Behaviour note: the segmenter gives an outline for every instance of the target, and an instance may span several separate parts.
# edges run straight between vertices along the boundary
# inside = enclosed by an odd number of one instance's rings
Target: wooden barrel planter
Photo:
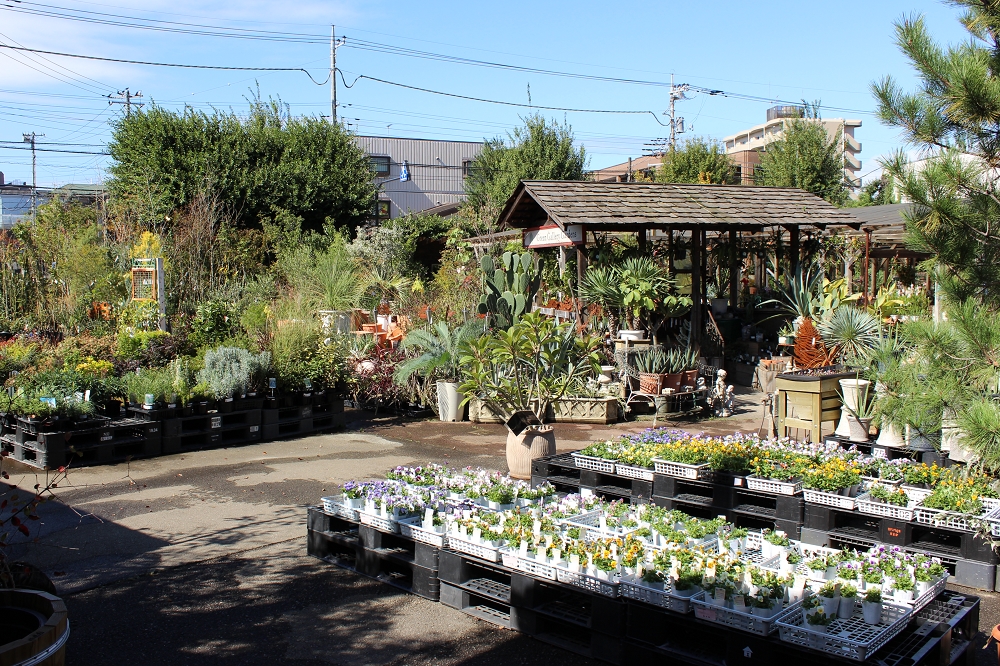
[[[0,589],[0,666],[28,665],[33,666],[63,666],[65,662],[65,645],[70,633],[66,606],[60,598],[44,592],[18,589]]]

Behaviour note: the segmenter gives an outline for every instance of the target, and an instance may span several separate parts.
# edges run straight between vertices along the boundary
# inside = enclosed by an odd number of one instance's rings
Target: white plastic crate
[[[912,613],[911,608],[887,604],[882,605],[882,622],[878,625],[869,625],[864,623],[860,600],[855,605],[855,611],[851,618],[834,620],[829,627],[828,632],[824,633],[810,629],[805,623],[801,612],[785,616],[778,622],[779,636],[782,641],[806,647],[838,657],[858,661],[866,661],[880,648],[906,628]]]
[[[692,597],[691,602],[695,615],[699,619],[759,635],[766,636],[778,630],[778,621],[793,614],[801,614],[801,601],[794,602],[770,618],[766,618],[718,605],[707,600],[707,593],[703,591]]]
[[[620,476],[647,481],[652,481],[654,477],[654,470],[636,466],[617,464],[615,466],[615,473]]]
[[[673,591],[669,582],[665,583],[664,589],[659,589],[648,586],[641,581],[622,580],[619,584],[619,596],[638,601],[684,614],[689,613],[691,609],[691,596],[679,596]]]
[[[595,511],[568,518],[562,523],[568,527],[575,527],[580,528],[584,539],[594,539],[608,537],[623,537],[638,530],[638,527],[607,526],[603,531],[600,527],[600,518],[605,514],[601,511]]]
[[[994,534],[1000,531],[1000,519],[997,515],[997,509],[989,509],[984,506],[983,513],[977,516],[944,510],[923,507],[923,500],[914,507],[914,517],[917,523],[938,527],[942,527],[955,530],[972,532],[976,530],[976,522],[987,523]]]
[[[617,598],[618,594],[619,584],[617,581],[607,581],[578,572],[570,571],[568,566],[562,565],[556,566],[557,580],[562,583],[579,587],[588,591],[612,598]]]
[[[908,522],[913,520],[915,501],[910,499],[908,505],[904,507],[883,502],[873,499],[870,493],[865,493],[856,497],[856,506],[858,511],[863,514],[883,517]]]
[[[804,489],[803,494],[804,500],[810,503],[824,505],[847,510],[854,510],[856,505],[856,497],[848,497],[837,494],[809,489]]]
[[[696,480],[701,478],[709,472],[708,462],[696,465],[686,464],[662,460],[653,458],[655,473],[662,474],[673,477]]]
[[[572,454],[574,462],[578,468],[584,469],[588,469],[604,473],[614,474],[615,466],[615,462],[596,457],[588,456],[577,453]]]
[[[901,487],[912,500],[919,501],[927,497],[932,493],[931,489],[924,488],[903,484],[901,484]]]
[[[378,515],[359,510],[359,519],[361,524],[367,525],[381,531],[391,533],[399,533],[399,522],[388,518],[384,518]]]
[[[353,522],[359,522],[359,514],[357,509],[345,506],[343,496],[333,496],[331,497],[325,497],[321,498],[324,510],[328,514],[340,517]]]
[[[401,535],[416,541],[440,548],[445,546],[446,541],[446,536],[443,531],[431,530],[423,528],[423,520],[422,516],[415,516],[410,518],[398,521],[399,528]]]
[[[548,580],[556,580],[556,566],[547,562],[540,562],[529,557],[521,557],[518,553],[509,551],[501,551],[502,562],[506,567],[517,570],[537,578]]]
[[[792,496],[802,491],[802,480],[788,481],[782,481],[758,477],[754,475],[748,475],[746,478],[748,489],[775,494]]]
[[[500,552],[498,548],[488,544],[476,543],[452,533],[447,534],[447,545],[450,549],[470,555],[487,561],[496,563],[500,561]]]

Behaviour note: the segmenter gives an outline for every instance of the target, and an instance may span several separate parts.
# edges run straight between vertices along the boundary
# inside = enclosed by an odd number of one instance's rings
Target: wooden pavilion
[[[821,231],[833,226],[858,228],[860,222],[848,209],[839,209],[817,196],[799,189],[733,185],[668,184],[641,182],[607,183],[588,181],[522,181],[508,200],[499,217],[501,228],[526,230],[557,229],[576,246],[578,271],[581,278],[587,265],[586,245],[589,235],[595,232],[636,233],[640,250],[645,250],[650,230],[663,230],[671,247],[682,236],[690,241],[691,255],[692,330],[700,336],[705,326],[704,272],[707,234],[728,235],[731,243],[737,246],[741,237],[779,231],[787,236],[787,245],[793,268],[800,260],[800,240],[802,229]],[[737,303],[739,280],[736,253],[732,253],[729,287],[730,304]]]

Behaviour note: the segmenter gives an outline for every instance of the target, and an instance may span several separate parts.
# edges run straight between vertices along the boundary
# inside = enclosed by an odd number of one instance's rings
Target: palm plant
[[[608,319],[609,330],[613,338],[617,338],[620,324],[620,316],[624,298],[619,288],[619,280],[614,268],[610,267],[599,266],[588,269],[584,276],[579,289],[581,297],[592,303],[600,306]]]
[[[645,313],[656,310],[658,300],[664,299],[674,287],[674,281],[666,269],[658,265],[650,257],[632,257],[625,260],[618,269],[619,289],[623,296],[622,301],[630,327],[634,329],[640,325]]]

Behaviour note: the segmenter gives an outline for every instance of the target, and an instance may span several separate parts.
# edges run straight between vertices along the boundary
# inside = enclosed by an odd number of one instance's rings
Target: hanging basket
[[[639,373],[640,391],[642,393],[658,395],[662,392],[664,381],[664,375],[651,373]]]

